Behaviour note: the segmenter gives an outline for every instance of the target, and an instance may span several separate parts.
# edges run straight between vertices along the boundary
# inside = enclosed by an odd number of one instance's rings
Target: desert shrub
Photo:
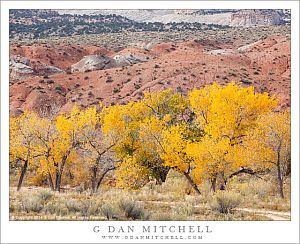
[[[53,84],[54,82],[55,81],[50,79],[45,81],[49,84]],[[45,77],[44,76],[44,78],[45,78]]]
[[[254,180],[256,181],[252,181],[249,185],[249,189],[250,187],[251,192],[255,194],[261,199],[265,197],[266,197],[271,194],[272,188],[272,187],[269,182],[267,182],[263,180]]]
[[[115,214],[116,214],[117,210],[113,205],[109,203],[104,203],[106,204],[102,205],[101,210],[101,212],[107,219],[108,220],[112,219]]]
[[[75,191],[78,193],[83,193],[85,190],[84,186],[82,184],[80,185],[75,187]]]
[[[46,205],[44,209],[45,213],[58,215],[60,216],[64,216],[68,214],[69,213],[68,209],[65,204],[61,201],[53,201],[55,202],[50,202]]]
[[[166,212],[159,212],[161,211],[157,212],[151,215],[151,220],[158,221],[167,221],[176,220],[172,218],[174,217],[173,216],[172,213]]]
[[[113,89],[114,94],[115,93],[121,92],[120,91],[120,89],[116,87]]]
[[[138,204],[137,202],[129,200],[122,200],[119,202],[119,206],[122,211],[123,211],[126,217],[126,218],[130,218],[134,220],[137,219],[144,219],[145,216],[146,218],[146,214],[143,207]]]
[[[44,190],[40,190],[37,195],[38,198],[44,203],[51,199],[53,196],[53,192],[49,191],[50,190],[42,189]]]
[[[238,206],[240,206],[239,205],[241,201],[240,195],[236,193],[223,191],[218,191],[220,192],[217,192],[210,203],[210,208],[214,211],[218,211],[218,212],[227,214],[232,212],[232,210]]]
[[[188,217],[193,215],[195,213],[195,209],[193,205],[189,203],[182,203],[178,204],[173,208],[172,213],[174,217],[178,217],[179,218],[175,220],[178,220],[187,219]]]
[[[89,202],[88,215],[96,215],[100,214],[101,211],[101,207],[102,203],[94,200],[95,201],[91,201],[91,199]]]
[[[72,213],[80,212],[81,208],[81,205],[79,201],[73,199],[69,199],[65,201],[65,205],[69,212]]]
[[[25,212],[30,213],[28,212],[33,212],[40,213],[43,208],[43,204],[41,200],[41,199],[36,196],[32,196],[34,197],[30,197],[23,199],[22,200],[22,208]]]
[[[82,200],[80,203],[80,211],[81,215],[85,217],[98,214],[99,213],[101,209],[99,205],[100,205],[99,203],[94,201],[90,199],[86,199],[88,200]]]
[[[12,213],[17,212],[21,212],[22,210],[22,205],[18,202],[14,202],[10,201],[9,208],[9,212]]]
[[[62,86],[61,85],[57,85],[55,88],[56,91],[62,91]]]
[[[192,191],[190,188],[190,186],[185,178],[177,172],[176,171],[170,170],[167,177],[166,181],[161,185],[154,185],[154,190],[158,192],[159,193],[168,194],[174,199],[170,199],[170,200],[174,200],[181,197],[186,195],[187,193]]]

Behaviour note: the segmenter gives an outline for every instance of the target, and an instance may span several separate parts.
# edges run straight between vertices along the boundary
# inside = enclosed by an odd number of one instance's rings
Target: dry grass
[[[13,220],[167,220],[165,221],[179,220],[270,220],[269,216],[261,214],[248,212],[235,209],[250,208],[268,210],[290,212],[290,184],[288,180],[285,185],[285,193],[287,197],[281,200],[277,195],[276,186],[270,177],[266,177],[267,181],[248,176],[237,177],[233,178],[228,182],[226,191],[215,194],[211,192],[209,183],[204,183],[200,186],[202,194],[198,195],[191,191],[188,196],[190,190],[184,178],[173,172],[168,177],[166,182],[161,185],[147,185],[139,191],[124,191],[120,189],[112,188],[103,186],[98,194],[93,194],[89,191],[78,191],[74,189],[67,192],[55,193],[43,188],[29,188],[24,187],[21,191],[17,192],[15,188],[10,188],[10,219]]]

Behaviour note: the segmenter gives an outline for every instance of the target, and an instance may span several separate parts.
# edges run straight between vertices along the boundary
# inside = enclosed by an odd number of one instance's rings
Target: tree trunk
[[[52,191],[54,191],[54,186],[52,177],[50,172],[48,172],[48,178],[50,186]]]
[[[92,174],[91,175],[92,192],[95,193],[97,190],[96,183],[97,177],[96,179],[97,175],[97,167],[94,165],[91,170]]]
[[[216,184],[217,178],[215,177],[214,176],[211,180],[211,188],[213,192],[216,192]]]
[[[163,166],[159,172],[159,177],[161,181],[161,182],[165,182],[170,169],[171,168],[167,167]]]
[[[284,198],[283,185],[283,181],[281,173],[281,169],[280,164],[278,159],[277,166],[277,171],[278,187],[278,191],[281,198]]]
[[[163,166],[159,166],[157,167],[156,167],[152,169],[154,173],[154,175],[153,173],[155,180],[156,178],[156,183],[160,185],[164,182],[165,182],[170,169],[171,168]]]
[[[61,175],[59,171],[57,169],[56,174],[56,178],[55,187],[55,191],[61,192],[60,191],[60,187],[61,179]]]
[[[220,181],[221,182],[220,185],[219,190],[225,190],[226,184],[227,182],[224,175],[224,172],[221,172],[221,176]]]
[[[201,193],[198,187],[195,183],[191,177],[188,173],[184,172],[184,174],[188,181],[194,189],[198,194],[202,194]]]
[[[57,170],[56,175],[56,183],[55,190],[59,192],[60,192],[61,182],[63,171],[67,158],[70,152],[68,152],[67,155],[66,155],[62,158],[61,165],[59,170]]]
[[[22,168],[18,183],[17,190],[18,192],[21,188],[22,184],[25,174],[27,170],[28,164],[28,160],[27,160],[23,162],[25,163],[24,164]]]
[[[281,170],[282,172],[280,164],[280,158],[281,142],[277,151],[277,171],[278,187],[278,191],[281,198],[284,198],[283,185],[283,176]]]
[[[96,193],[99,189],[102,182],[104,178],[108,172],[115,169],[115,167],[111,167],[113,168],[109,168],[104,171],[100,177],[97,184],[96,191],[95,191]]]

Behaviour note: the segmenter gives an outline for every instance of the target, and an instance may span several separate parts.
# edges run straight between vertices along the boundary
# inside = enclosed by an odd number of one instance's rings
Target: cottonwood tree
[[[189,99],[193,110],[197,117],[195,122],[200,130],[203,130],[205,136],[200,141],[188,143],[186,151],[187,155],[193,159],[194,168],[193,172],[196,178],[207,178],[211,180],[212,184],[212,189],[216,190],[216,180],[220,179],[220,188],[224,189],[228,177],[243,166],[247,166],[244,161],[239,159],[236,155],[240,155],[243,151],[243,142],[249,130],[255,128],[258,122],[257,119],[261,116],[270,112],[275,108],[278,102],[275,98],[270,97],[267,93],[261,94],[255,93],[253,87],[241,88],[233,82],[228,85],[223,87],[215,83],[200,90],[195,90],[189,94]]]
[[[36,124],[38,123],[39,117],[36,113],[27,111],[25,111],[22,115],[18,117],[14,117],[10,118],[10,152],[9,150],[10,158],[10,163],[15,165],[19,163],[21,164],[20,168],[20,173],[17,188],[17,190],[20,190],[25,176],[28,168],[35,167],[36,158],[40,156],[38,148],[39,144],[35,135],[37,129]]]
[[[166,166],[168,166],[173,169],[185,176],[189,183],[198,194],[201,194],[200,190],[197,185],[200,183],[200,178],[195,178],[192,176],[192,172],[195,166],[191,157],[187,153],[186,149],[188,144],[192,142],[190,138],[187,135],[190,133],[187,133],[187,126],[183,124],[181,125],[174,125],[169,128],[164,130],[162,134],[162,143],[161,141],[162,148],[160,152],[161,156],[164,161]]]
[[[286,173],[289,170],[291,157],[291,142],[290,113],[286,111],[284,112],[274,112],[266,114],[260,117],[257,122],[257,127],[248,133],[248,137],[244,144],[247,150],[243,155],[246,162],[254,168],[261,169],[275,169],[278,188],[278,193],[282,199],[284,195],[283,185]]]
[[[180,117],[185,117],[184,113],[186,100],[182,96],[171,91],[171,90],[154,93],[146,93],[144,98],[138,102],[132,102],[126,105],[118,105],[103,109],[103,131],[107,138],[112,141],[118,141],[117,145],[113,149],[116,154],[117,159],[122,161],[116,171],[118,185],[124,188],[139,188],[145,184],[150,178],[154,178],[159,184],[165,181],[167,175],[170,167],[165,164],[159,153],[161,134],[164,127],[171,124]]]
[[[96,111],[96,106],[79,115],[85,117],[87,111],[90,115],[89,120],[84,127],[80,130],[79,135],[81,142],[79,148],[79,153],[82,157],[85,163],[89,169],[92,192],[96,193],[99,189],[100,186],[103,181],[105,176],[111,171],[116,169],[114,159],[111,153],[112,148],[117,144],[118,140],[105,140],[105,139],[101,130],[102,126],[102,122],[100,116],[100,114]]]

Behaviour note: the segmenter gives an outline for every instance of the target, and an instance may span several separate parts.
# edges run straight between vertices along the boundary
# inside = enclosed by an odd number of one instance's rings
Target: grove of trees
[[[139,189],[151,180],[155,180],[159,184],[164,184],[170,168],[182,174],[197,193],[201,194],[201,182],[209,181],[213,191],[226,189],[226,183],[232,177],[240,173],[275,172],[278,186],[278,194],[284,199],[283,185],[284,177],[290,173],[290,112],[277,110],[278,100],[266,93],[262,94],[255,92],[253,87],[243,88],[233,82],[224,87],[214,84],[192,91],[186,96],[171,90],[147,93],[142,100],[123,105],[103,106],[98,110],[94,106],[81,111],[76,105],[69,113],[61,113],[56,116],[43,116],[31,111],[26,111],[18,117],[10,117],[10,167],[13,172],[18,172],[18,191],[29,172],[40,182],[47,183],[52,190],[60,191],[64,178],[69,178],[74,185],[85,184],[94,192],[98,191],[107,173],[114,171],[117,187],[124,189]]]

